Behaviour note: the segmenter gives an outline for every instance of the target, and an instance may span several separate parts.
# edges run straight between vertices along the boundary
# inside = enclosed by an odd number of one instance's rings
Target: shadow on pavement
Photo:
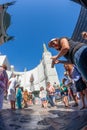
[[[15,130],[20,129],[20,130],[24,129],[26,123],[27,124],[28,123],[29,124],[31,120],[31,113],[33,113],[33,110],[31,109],[26,109],[14,110],[16,111],[8,109],[7,110],[3,110],[0,114],[0,130]]]
[[[49,128],[46,130],[52,130],[50,129],[55,130],[82,130],[83,127],[87,125],[87,110],[82,111],[78,110],[74,111],[70,111],[68,108],[66,111],[54,110],[49,110],[49,114],[50,113],[54,115],[58,115],[54,118],[52,117],[47,117],[42,120],[38,122],[38,125],[49,125]],[[61,108],[63,107],[61,106],[60,106]]]
[[[0,114],[0,130],[82,130],[83,127],[87,125],[87,109],[81,111],[79,110],[74,110],[73,108],[67,109],[61,105],[57,107],[59,108],[52,108],[48,109],[40,108],[40,106],[37,107],[37,106],[31,109],[30,108],[26,109],[22,109],[13,111],[9,109],[5,110],[3,110]]]

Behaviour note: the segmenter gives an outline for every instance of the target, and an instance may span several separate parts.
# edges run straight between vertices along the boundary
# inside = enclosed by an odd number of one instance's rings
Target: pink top
[[[54,95],[55,90],[53,86],[49,85],[51,86],[47,88],[49,95]]]

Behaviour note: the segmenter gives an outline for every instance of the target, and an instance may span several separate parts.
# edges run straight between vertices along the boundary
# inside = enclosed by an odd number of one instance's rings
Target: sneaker
[[[82,108],[79,109],[81,110],[85,109],[84,105]]]
[[[65,106],[65,108],[70,108],[69,104],[68,106]]]
[[[71,107],[77,107],[78,105],[78,103],[76,103]]]

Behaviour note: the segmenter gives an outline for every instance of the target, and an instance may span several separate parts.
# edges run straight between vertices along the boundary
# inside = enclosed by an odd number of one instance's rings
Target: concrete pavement
[[[87,109],[81,110],[80,111],[78,107],[76,108],[71,107],[67,109],[68,108],[64,108],[64,106],[62,102],[59,102],[57,105],[57,107],[44,109],[43,107],[42,109],[40,105],[35,105],[31,106],[26,109],[24,109],[18,110],[18,109],[14,111],[9,109],[9,105],[6,100],[4,103],[4,108],[0,114],[0,130],[82,130],[84,129],[82,128],[87,126]],[[85,127],[84,130],[86,130]]]

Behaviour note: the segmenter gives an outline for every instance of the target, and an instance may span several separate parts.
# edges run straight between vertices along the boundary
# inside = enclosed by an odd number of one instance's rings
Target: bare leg
[[[15,101],[13,101],[13,108],[15,111]]]
[[[81,109],[84,109],[85,107],[85,103],[83,91],[81,92],[80,93],[83,106]]]
[[[66,106],[69,106],[68,96],[65,96],[65,102]]]
[[[63,102],[66,107],[67,105],[66,104],[66,100],[64,95],[63,100]]]
[[[84,91],[83,89],[83,93],[84,93],[86,97],[86,102],[87,100],[87,87]]]
[[[10,101],[11,109],[13,109],[13,101]]]

